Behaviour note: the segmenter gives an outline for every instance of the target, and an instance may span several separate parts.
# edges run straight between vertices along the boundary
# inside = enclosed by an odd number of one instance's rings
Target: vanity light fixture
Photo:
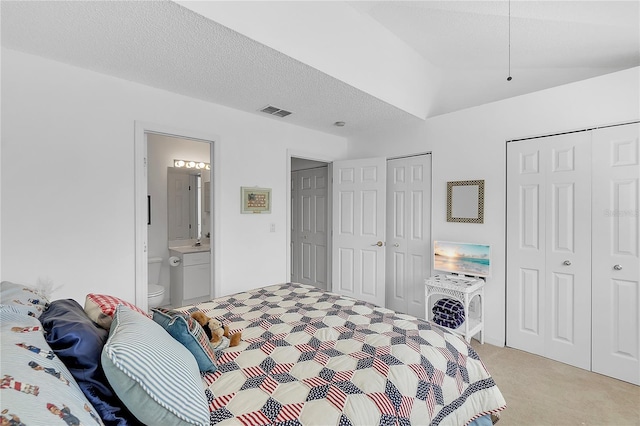
[[[209,163],[192,161],[193,160],[186,160],[174,159],[174,167],[179,168],[197,169],[204,170],[210,170],[211,168]]]

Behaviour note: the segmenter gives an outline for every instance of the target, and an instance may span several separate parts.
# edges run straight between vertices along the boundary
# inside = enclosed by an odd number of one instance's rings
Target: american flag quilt
[[[496,413],[505,408],[505,400],[476,352],[465,341],[434,324],[367,303],[300,284],[289,283],[261,288],[178,309],[183,312],[201,311],[224,322],[233,332],[242,331],[242,344],[217,353],[217,372],[202,375],[206,384],[212,425],[451,425],[464,425],[485,414]]]

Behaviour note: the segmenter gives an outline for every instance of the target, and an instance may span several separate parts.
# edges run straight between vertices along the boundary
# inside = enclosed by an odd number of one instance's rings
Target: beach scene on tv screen
[[[478,244],[461,243],[434,241],[434,270],[477,276],[488,276],[490,272],[490,246]]]

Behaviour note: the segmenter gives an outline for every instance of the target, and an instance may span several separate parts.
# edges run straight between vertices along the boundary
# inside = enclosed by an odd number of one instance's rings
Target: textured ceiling
[[[289,117],[273,119],[348,137],[381,126],[421,121],[398,108],[172,2],[126,1],[1,1],[2,46],[256,114],[259,109],[269,104],[294,112]],[[375,19],[384,31],[392,32],[442,71],[443,77],[435,97],[431,116],[640,65],[638,2],[524,1],[511,2],[512,66],[513,81],[506,83],[508,61],[508,1],[413,1],[349,2],[353,7]],[[337,120],[348,124],[340,129],[331,125]]]

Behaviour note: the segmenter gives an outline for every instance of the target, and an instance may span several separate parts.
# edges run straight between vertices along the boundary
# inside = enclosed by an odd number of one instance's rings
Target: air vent
[[[291,112],[282,109],[269,105],[259,110],[262,112],[280,117],[285,117],[291,114]]]

